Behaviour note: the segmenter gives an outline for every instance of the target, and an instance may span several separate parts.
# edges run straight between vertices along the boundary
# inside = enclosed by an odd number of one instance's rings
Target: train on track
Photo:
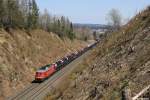
[[[42,67],[37,70],[35,76],[35,81],[38,82],[42,82],[47,79],[51,76],[56,72],[60,70],[68,64],[77,58],[81,56],[81,55],[89,50],[95,46],[99,41],[95,41],[97,42],[90,44],[84,48],[82,48],[82,49],[75,52],[71,53],[68,55],[67,55],[61,59],[52,64],[49,64]]]

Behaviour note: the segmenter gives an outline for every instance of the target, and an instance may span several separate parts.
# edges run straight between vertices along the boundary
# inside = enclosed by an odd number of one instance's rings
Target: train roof
[[[43,72],[47,70],[49,70],[47,69],[51,67],[51,64],[47,64],[49,65],[42,66],[42,67],[38,69],[38,72]]]

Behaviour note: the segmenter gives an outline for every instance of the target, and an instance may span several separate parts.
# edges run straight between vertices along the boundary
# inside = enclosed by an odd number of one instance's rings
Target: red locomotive
[[[39,69],[36,73],[35,78],[36,81],[43,81],[50,76],[56,72],[56,64],[51,64],[44,66]]]

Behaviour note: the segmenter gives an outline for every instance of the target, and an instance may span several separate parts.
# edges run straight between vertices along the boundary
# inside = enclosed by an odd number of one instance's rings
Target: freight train
[[[60,70],[68,64],[77,58],[81,56],[81,55],[89,50],[95,46],[99,41],[95,41],[97,42],[91,44],[84,48],[82,48],[82,49],[72,53],[66,56],[52,64],[49,64],[42,67],[37,70],[35,76],[35,81],[38,82],[42,82],[47,79],[55,73]]]

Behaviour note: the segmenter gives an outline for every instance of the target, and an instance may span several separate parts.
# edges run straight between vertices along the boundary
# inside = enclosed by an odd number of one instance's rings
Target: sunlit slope
[[[49,33],[41,30],[35,30],[29,33],[26,32],[21,30],[10,30],[10,32],[7,32],[2,29],[1,28],[0,35],[0,86],[1,90],[0,91],[0,96],[6,96],[10,95],[14,92],[22,88],[34,79],[34,75],[35,71],[37,68],[46,64],[52,63],[52,62],[57,60],[61,57],[68,53],[73,51],[86,45],[86,43],[81,41],[77,40],[72,41],[66,38],[62,40],[57,35],[53,33]]]
[[[61,90],[61,88],[57,90],[52,92],[47,98],[46,100],[53,99],[63,98],[63,100],[120,100],[122,96],[121,94],[124,89],[125,88],[129,88],[132,92],[132,96],[136,96],[134,95],[139,92],[144,88],[150,84],[150,7],[148,7],[148,8],[137,15],[126,25],[125,25],[118,31],[108,35],[98,46],[93,52],[93,56],[95,56],[95,58],[90,58],[91,56],[86,59],[84,63],[79,66],[83,66],[84,69],[78,70],[74,73],[70,75],[68,84],[66,85],[66,89]],[[91,59],[90,61],[88,60]],[[58,94],[60,95],[55,95]]]

